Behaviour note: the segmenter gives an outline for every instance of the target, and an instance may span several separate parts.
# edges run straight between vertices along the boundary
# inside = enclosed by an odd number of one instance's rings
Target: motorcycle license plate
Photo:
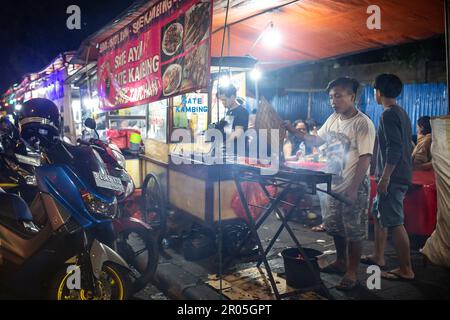
[[[93,174],[96,184],[96,186],[116,191],[120,192],[124,192],[124,188],[120,179],[106,174],[104,174],[97,172],[93,172]]]

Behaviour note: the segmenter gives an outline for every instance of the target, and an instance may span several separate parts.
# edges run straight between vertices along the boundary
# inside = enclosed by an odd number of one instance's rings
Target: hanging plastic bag
[[[255,182],[242,182],[241,185],[244,196],[249,206],[249,210],[255,222],[263,212],[264,209],[252,206],[252,205],[256,205],[262,207],[267,207],[269,203],[269,199],[264,192],[259,184]],[[231,201],[231,206],[237,216],[247,221],[248,219],[241,201],[238,192],[236,192]],[[268,186],[267,189],[271,197],[275,197],[278,189],[274,186]]]

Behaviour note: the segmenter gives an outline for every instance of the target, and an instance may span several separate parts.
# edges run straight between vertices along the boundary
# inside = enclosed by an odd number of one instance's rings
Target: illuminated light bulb
[[[22,105],[21,104],[17,104],[15,107],[16,112],[17,111],[20,111],[22,109]]]
[[[263,44],[270,48],[275,48],[279,46],[282,40],[282,36],[281,36],[280,32],[275,29],[273,23],[270,23],[270,25],[264,32],[263,36],[262,37]]]
[[[252,79],[252,80],[257,81],[262,77],[262,74],[260,70],[256,68],[251,71],[250,75]]]

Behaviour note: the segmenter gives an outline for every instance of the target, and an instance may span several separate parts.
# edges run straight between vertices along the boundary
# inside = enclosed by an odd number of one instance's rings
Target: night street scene
[[[0,12],[0,215],[0,302],[22,300],[123,300],[156,304],[178,319],[221,317],[276,317],[283,312],[279,299],[293,307],[302,300],[302,306],[339,300],[336,305],[371,301],[450,300],[450,118],[449,114],[450,52],[450,4],[448,0],[94,0],[5,1]]]

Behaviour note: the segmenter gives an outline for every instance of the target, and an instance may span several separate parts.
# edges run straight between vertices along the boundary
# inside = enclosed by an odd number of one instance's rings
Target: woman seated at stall
[[[317,136],[318,135],[318,131],[319,129],[317,124],[315,120],[311,118],[310,118],[305,121],[305,122],[307,126],[310,130],[309,134]]]
[[[417,144],[414,149],[412,155],[414,170],[433,170],[431,159],[431,149],[430,151],[432,140],[432,131],[429,116],[423,116],[418,119],[417,124],[417,131],[418,135],[417,140]]]
[[[283,150],[285,160],[298,160],[297,154],[300,149],[302,142],[299,138],[295,133],[289,133],[284,143]],[[296,120],[292,126],[298,131],[304,133],[308,133],[308,129],[306,123],[302,120]],[[305,147],[305,153],[310,153],[311,151],[303,144]]]

